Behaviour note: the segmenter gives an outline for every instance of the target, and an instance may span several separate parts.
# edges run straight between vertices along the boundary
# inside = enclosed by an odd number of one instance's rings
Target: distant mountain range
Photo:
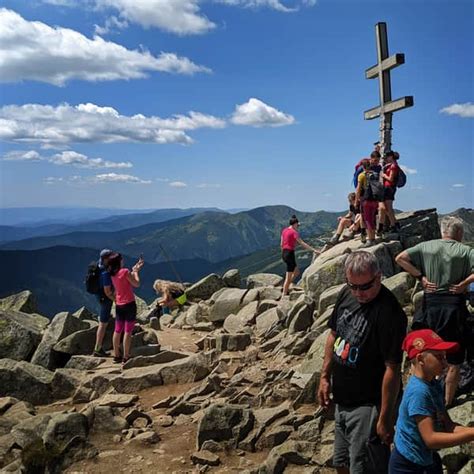
[[[112,229],[122,219],[123,230],[111,229],[107,232],[96,230],[92,231],[84,230],[89,224],[82,226],[81,230],[54,236],[37,237],[5,243],[0,246],[1,250],[36,250],[56,246],[65,246],[100,249],[111,248],[125,254],[137,257],[142,253],[148,262],[153,263],[165,260],[161,248],[162,246],[171,260],[202,259],[213,263],[247,254],[278,244],[282,227],[288,224],[289,217],[296,212],[301,222],[301,233],[303,237],[316,236],[334,228],[340,214],[322,211],[314,212],[300,212],[286,206],[266,206],[247,211],[231,214],[223,212],[209,211],[175,219],[131,227],[131,222],[142,222],[146,215],[121,216],[111,221]],[[101,221],[101,227],[108,225]]]

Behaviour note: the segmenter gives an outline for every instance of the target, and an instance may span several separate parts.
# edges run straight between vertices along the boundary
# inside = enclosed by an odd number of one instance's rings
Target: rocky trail
[[[242,284],[238,270],[231,270],[221,277],[213,273],[187,289],[189,303],[177,313],[160,318],[162,330],[153,314],[154,306],[141,301],[137,327],[133,334],[132,357],[123,367],[110,359],[91,357],[96,329],[96,316],[83,307],[75,313],[59,313],[50,321],[35,313],[34,299],[29,291],[0,300],[0,398],[0,472],[97,473],[131,472],[222,473],[330,473],[334,434],[333,414],[318,407],[315,396],[322,364],[328,321],[338,293],[344,284],[343,264],[348,254],[361,246],[360,240],[356,239],[335,246],[317,258],[305,272],[299,285],[294,287],[289,297],[281,298],[281,275],[253,274]],[[367,250],[378,256],[384,276],[383,284],[393,291],[410,317],[421,302],[421,293],[414,279],[395,265],[394,258],[400,251],[421,241],[439,237],[436,210],[426,210],[398,215],[401,231]],[[474,453],[471,445],[441,451],[446,472],[474,473]],[[474,395],[470,392],[460,395],[450,413],[454,420],[464,424],[474,424]],[[108,329],[106,349],[110,348],[112,330]]]

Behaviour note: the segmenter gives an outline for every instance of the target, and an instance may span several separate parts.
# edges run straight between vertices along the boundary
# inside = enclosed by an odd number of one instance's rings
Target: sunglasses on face
[[[366,283],[362,284],[354,284],[350,282],[346,279],[346,282],[349,287],[352,291],[366,291],[373,287],[375,283],[377,276],[377,274],[373,279]]]

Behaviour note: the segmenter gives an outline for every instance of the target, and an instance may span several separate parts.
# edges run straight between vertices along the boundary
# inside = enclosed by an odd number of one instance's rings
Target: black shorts
[[[290,250],[284,249],[282,252],[282,259],[286,264],[287,268],[287,272],[292,273],[295,269],[297,265],[296,263],[295,252],[294,250]]]
[[[135,301],[122,305],[116,305],[116,320],[121,321],[130,322],[135,320],[137,315],[137,306]]]
[[[385,187],[384,190],[384,196],[383,200],[386,201],[394,201],[395,199],[396,187],[392,186],[393,187]]]
[[[437,333],[442,339],[446,341],[459,343],[460,347],[459,351],[447,355],[448,364],[459,365],[464,362],[466,355],[466,348],[469,341],[468,334],[467,321],[469,317],[469,313],[466,306],[466,300],[464,295],[435,294],[424,294],[424,298],[422,308],[415,314],[412,325],[412,330],[428,328]]]

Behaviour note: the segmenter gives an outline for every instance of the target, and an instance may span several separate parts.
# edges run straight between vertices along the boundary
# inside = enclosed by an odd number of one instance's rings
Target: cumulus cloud
[[[129,168],[133,166],[131,162],[116,162],[105,160],[101,158],[90,158],[85,155],[72,151],[65,151],[49,156],[44,156],[33,150],[27,151],[15,151],[17,150],[8,152],[3,156],[3,160],[10,161],[23,161],[30,162],[45,161],[56,165],[69,166],[80,168],[94,169]]]
[[[179,181],[173,181],[169,183],[170,188],[171,187],[178,188],[183,188],[187,187],[187,184],[185,182]]]
[[[34,104],[26,104],[21,106],[13,105],[5,106],[0,108],[0,139],[22,143],[39,143],[43,145],[66,145],[72,143],[88,143],[92,142],[113,143],[136,142],[162,144],[173,143],[190,144],[194,141],[184,131],[193,130],[204,127],[209,128],[221,128],[225,126],[225,121],[216,117],[195,112],[191,112],[187,115],[178,115],[165,119],[155,116],[147,117],[141,114],[130,116],[120,115],[118,111],[111,107],[103,107],[88,103],[75,106],[64,104],[57,106]]]
[[[441,109],[439,113],[444,113],[450,115],[455,115],[459,116],[463,118],[474,118],[474,104],[470,102],[465,103],[461,104],[456,103]]]
[[[139,177],[127,174],[106,173],[104,174],[98,174],[94,176],[83,177],[78,175],[62,178],[64,177],[48,177],[43,180],[44,183],[50,185],[59,183],[83,185],[94,185],[114,183],[127,184],[151,184],[152,181],[139,178]]]
[[[191,75],[200,72],[211,72],[208,68],[196,64],[186,57],[180,57],[173,53],[162,52],[157,58],[147,51],[130,50],[118,44],[104,40],[99,36],[90,39],[78,32],[67,28],[53,27],[38,21],[28,21],[12,10],[1,8],[0,13],[0,80],[4,82],[14,82],[24,80],[34,80],[61,86],[70,80],[75,79],[90,81],[102,81],[144,78],[152,71]]]
[[[400,167],[405,173],[410,175],[417,174],[417,169],[411,168],[407,167],[409,166],[401,165]]]
[[[293,116],[282,112],[266,104],[260,100],[255,98],[250,98],[248,102],[236,106],[235,111],[231,118],[231,122],[237,125],[246,125],[256,127],[263,127],[268,126],[275,127],[293,124],[295,120]]]
[[[95,25],[95,33],[102,36],[118,30],[124,29],[128,27],[128,22],[125,20],[121,20],[115,16],[110,16],[112,17],[107,18],[104,25],[105,26]]]
[[[201,34],[205,33],[213,29],[216,25],[205,16],[200,10],[201,0],[95,0],[98,7],[113,9],[118,12],[120,17],[132,23],[138,24],[146,28],[155,27],[173,33],[180,35]]]

